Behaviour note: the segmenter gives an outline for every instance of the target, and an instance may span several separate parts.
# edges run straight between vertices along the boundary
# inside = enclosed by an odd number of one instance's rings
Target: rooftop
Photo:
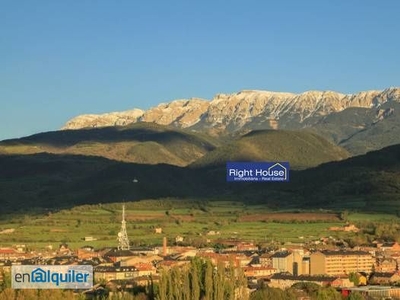
[[[293,253],[286,251],[282,251],[284,252],[277,252],[275,253],[270,257],[275,258],[283,258],[287,257]]]
[[[130,256],[134,256],[135,254],[129,250],[122,250],[115,249],[111,250],[105,254],[104,255],[104,256],[115,257],[121,257]]]
[[[327,256],[336,256],[353,255],[357,255],[355,256],[364,255],[372,255],[368,252],[364,251],[359,251],[341,250],[324,250],[320,252]]]
[[[310,275],[301,275],[297,276],[287,273],[278,273],[272,275],[271,279],[279,279],[290,280],[307,281],[328,282],[333,281],[339,278],[340,277],[326,276],[318,275],[314,276]]]

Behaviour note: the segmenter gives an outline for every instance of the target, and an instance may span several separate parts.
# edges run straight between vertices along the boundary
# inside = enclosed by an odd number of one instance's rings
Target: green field
[[[331,236],[344,237],[353,235],[353,233],[334,232],[327,229],[336,226],[342,226],[346,223],[339,218],[339,213],[324,211],[273,211],[261,205],[246,205],[240,202],[220,201],[211,202],[170,199],[162,200],[148,200],[125,203],[126,209],[127,231],[132,244],[136,246],[155,245],[161,245],[163,237],[167,237],[170,244],[175,241],[175,237],[181,235],[186,243],[212,246],[224,239],[235,239],[257,243],[280,242],[305,242],[325,236]],[[56,249],[60,243],[67,242],[73,249],[87,244],[96,247],[117,246],[116,237],[121,225],[122,202],[110,204],[78,206],[70,210],[63,210],[46,214],[28,215],[3,215],[0,221],[0,246],[9,246],[17,244],[25,244],[31,249],[42,248],[49,245]],[[347,220],[351,222],[364,222],[369,221],[388,222],[399,221],[394,215],[350,213]],[[154,233],[157,227],[162,227],[162,234]],[[96,241],[85,241],[84,237],[94,237]]]

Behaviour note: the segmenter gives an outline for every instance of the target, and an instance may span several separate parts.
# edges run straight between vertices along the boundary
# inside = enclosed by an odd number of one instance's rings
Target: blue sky
[[[222,1],[216,0],[186,1],[75,0],[71,1],[55,0],[20,1],[4,0],[0,4],[0,140],[58,129],[69,119],[79,114],[118,111],[136,108],[146,109],[160,103],[182,98],[198,97],[210,99],[217,93],[234,93],[243,89],[259,89],[277,91],[298,92],[327,89],[348,93],[400,85],[400,21],[398,17],[400,0],[344,0]]]

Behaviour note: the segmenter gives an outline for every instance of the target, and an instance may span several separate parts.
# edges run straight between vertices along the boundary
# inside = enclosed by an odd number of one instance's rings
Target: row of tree
[[[239,299],[244,300],[249,299],[247,285],[247,281],[241,268],[235,267],[233,261],[226,267],[222,262],[217,265],[213,265],[210,260],[203,260],[195,257],[188,266],[180,267],[175,267],[170,270],[162,270],[158,288],[157,299],[170,300],[188,300],[197,299],[218,300],[222,299],[227,300],[234,300]]]

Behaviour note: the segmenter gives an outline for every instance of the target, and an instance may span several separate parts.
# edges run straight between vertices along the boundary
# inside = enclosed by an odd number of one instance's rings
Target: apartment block
[[[272,260],[272,267],[276,269],[278,273],[284,272],[288,272],[292,274],[293,274],[293,252],[283,251],[281,252],[277,252],[275,253],[271,256]]]
[[[310,255],[310,275],[320,275],[324,274],[329,275],[337,275],[348,274],[352,272],[365,272],[369,273],[372,271],[372,267],[374,263],[374,260],[372,256],[369,252],[361,251],[332,251],[327,250],[323,251],[319,251],[315,252]]]

